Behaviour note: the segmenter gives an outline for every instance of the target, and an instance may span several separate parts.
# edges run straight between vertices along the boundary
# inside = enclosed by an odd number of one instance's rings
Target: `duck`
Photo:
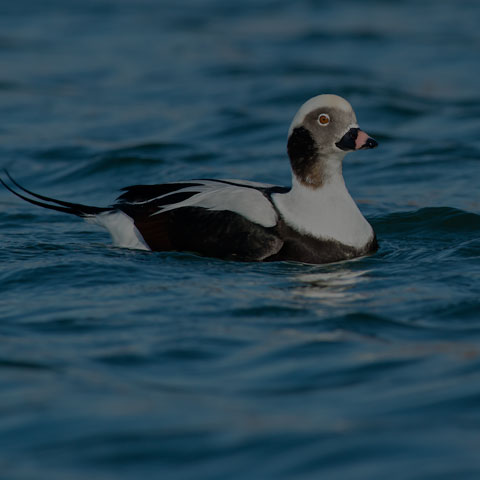
[[[106,207],[92,206],[60,200],[38,194],[22,186],[5,170],[6,178],[0,178],[2,185],[18,197],[32,204],[60,212],[77,216],[108,230],[115,246],[140,250],[189,252],[203,256],[235,261],[252,262],[286,261],[313,264],[324,264],[348,260],[373,254],[379,249],[376,235],[371,225],[363,215],[347,189],[342,172],[343,159],[349,152],[376,148],[379,143],[359,128],[354,110],[347,100],[335,94],[322,94],[309,99],[297,111],[288,129],[287,152],[291,165],[292,181],[289,187],[244,180],[222,179],[196,179],[157,184],[134,185],[123,188],[113,205]]]

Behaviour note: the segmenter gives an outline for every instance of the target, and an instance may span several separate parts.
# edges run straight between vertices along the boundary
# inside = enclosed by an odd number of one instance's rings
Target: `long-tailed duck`
[[[37,194],[24,188],[9,176],[10,187],[4,180],[0,181],[11,192],[30,203],[50,209],[75,215],[106,228],[111,234],[114,244],[121,247],[157,251],[189,251],[206,256],[243,261],[295,261],[316,264],[334,262],[370,254],[376,251],[378,246],[375,234],[371,226],[363,216],[347,190],[342,173],[342,160],[349,151],[376,148],[377,142],[359,129],[354,111],[346,100],[336,95],[318,95],[303,104],[292,121],[288,135],[287,149],[292,171],[292,186],[288,188],[249,181],[204,179],[152,185],[137,185],[126,187],[113,206],[102,208],[58,200]]]

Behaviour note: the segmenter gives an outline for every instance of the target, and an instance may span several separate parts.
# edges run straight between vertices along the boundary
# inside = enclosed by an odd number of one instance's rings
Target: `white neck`
[[[291,190],[284,194],[273,194],[272,200],[286,223],[300,233],[309,234],[317,238],[335,240],[352,247],[361,248],[371,241],[373,234],[373,229],[363,216],[346,188],[341,169],[341,162],[329,162],[330,165],[340,164],[337,169],[331,168],[324,184],[318,188],[313,188],[302,183],[293,174]]]
[[[323,185],[334,184],[340,184],[345,186],[342,170],[343,159],[345,156],[345,152],[337,152],[326,155],[318,155],[317,160],[317,165],[321,168],[322,172],[321,174],[323,181]],[[297,180],[295,177],[292,181],[292,185],[293,187],[293,182]]]
[[[290,159],[294,179],[305,186],[314,189],[318,188],[329,183],[343,182],[342,169],[342,164],[345,153],[341,151],[333,152],[328,153],[318,152],[306,162],[302,157],[300,162],[294,157]]]

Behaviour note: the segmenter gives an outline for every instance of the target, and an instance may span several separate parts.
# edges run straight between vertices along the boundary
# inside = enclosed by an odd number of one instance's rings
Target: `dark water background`
[[[111,247],[108,234],[73,218],[38,209],[0,191],[0,479],[93,479],[476,479],[480,478],[480,33],[480,4],[477,0],[363,1],[255,1],[53,0],[0,2],[0,164],[33,190],[72,201],[108,205],[123,185],[203,177],[240,178],[283,184],[291,182],[285,146],[287,127],[300,104],[314,94],[329,92],[344,96],[354,105],[361,126],[380,141],[380,149],[347,156],[344,171],[349,188],[376,230],[382,249],[370,258],[328,266],[289,264],[238,264],[184,254],[135,252]]]

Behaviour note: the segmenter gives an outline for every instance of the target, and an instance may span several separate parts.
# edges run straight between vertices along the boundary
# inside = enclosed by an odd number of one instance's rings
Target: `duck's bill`
[[[365,132],[358,128],[351,128],[342,138],[336,145],[340,149],[346,151],[358,150],[365,149],[372,149],[378,147],[378,142],[372,138]]]

